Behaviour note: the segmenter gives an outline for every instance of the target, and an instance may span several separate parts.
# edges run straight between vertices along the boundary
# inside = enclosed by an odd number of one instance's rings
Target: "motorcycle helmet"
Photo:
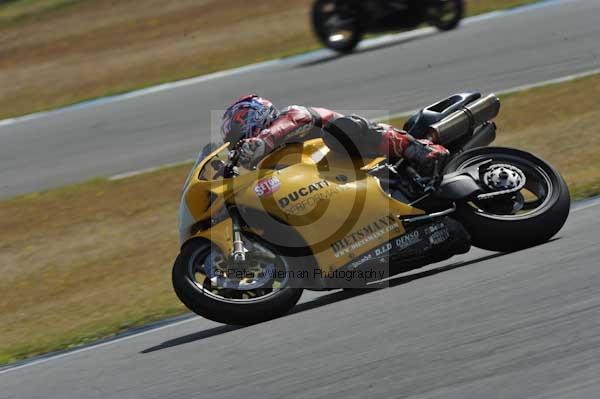
[[[248,94],[237,99],[227,108],[223,115],[222,120],[221,132],[224,141],[234,144],[243,139],[256,136],[261,131],[269,127],[274,120],[277,119],[280,114],[278,110],[270,101],[255,94]]]

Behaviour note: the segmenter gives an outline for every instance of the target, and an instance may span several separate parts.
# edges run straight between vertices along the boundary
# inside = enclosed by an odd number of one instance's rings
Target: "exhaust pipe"
[[[469,104],[438,122],[430,126],[428,136],[434,142],[439,144],[446,145],[461,138],[465,135],[471,132],[477,127],[493,119],[498,115],[500,108],[500,101],[496,95],[490,94],[491,95]]]

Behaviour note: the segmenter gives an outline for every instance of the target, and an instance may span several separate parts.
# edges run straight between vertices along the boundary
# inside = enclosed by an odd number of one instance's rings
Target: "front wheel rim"
[[[288,263],[283,259],[279,257],[275,260],[279,263],[278,272],[273,279],[271,286],[248,290],[244,290],[219,287],[213,284],[214,278],[214,273],[208,270],[211,266],[207,265],[207,261],[216,253],[220,255],[220,251],[213,246],[212,249],[198,248],[190,257],[186,269],[186,277],[189,281],[192,284],[206,296],[221,302],[241,304],[239,303],[253,303],[262,301],[277,294],[287,286],[289,271]],[[283,276],[279,280],[277,276]]]

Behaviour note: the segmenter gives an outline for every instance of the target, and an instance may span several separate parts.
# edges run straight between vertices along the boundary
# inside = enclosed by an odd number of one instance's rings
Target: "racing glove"
[[[256,165],[266,154],[272,150],[263,139],[257,138],[249,138],[241,141],[239,147],[239,157],[240,163],[244,168],[250,169]]]

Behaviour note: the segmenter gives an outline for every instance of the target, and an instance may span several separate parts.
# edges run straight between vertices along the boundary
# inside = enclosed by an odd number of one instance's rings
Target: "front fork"
[[[242,238],[241,227],[242,219],[239,211],[236,206],[232,204],[228,204],[227,209],[232,221],[233,250],[232,253],[233,260],[236,262],[244,262],[246,259],[246,254],[247,250],[244,246]]]

